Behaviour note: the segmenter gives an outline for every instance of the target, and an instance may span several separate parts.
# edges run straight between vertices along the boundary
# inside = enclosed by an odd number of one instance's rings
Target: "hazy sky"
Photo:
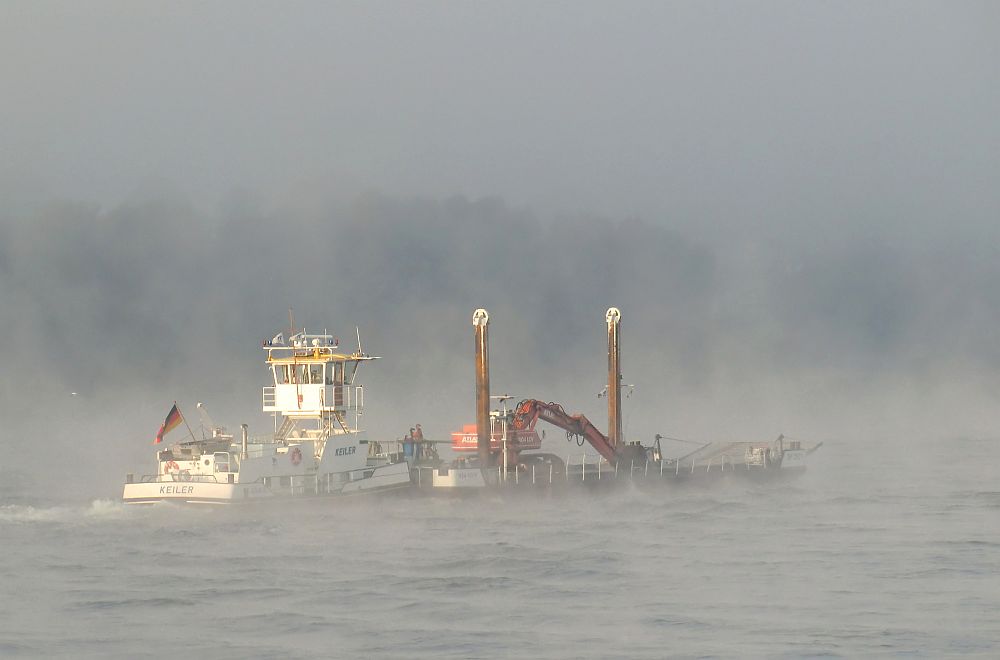
[[[72,198],[112,205],[130,197],[168,190],[210,207],[236,190],[250,191],[265,203],[352,197],[364,191],[432,197],[495,195],[542,213],[630,215],[711,232],[855,221],[916,224],[993,222],[999,198],[993,182],[1000,158],[1000,10],[996,3],[944,2],[361,3],[327,2],[10,2],[0,6],[0,154],[0,192],[14,208],[53,198]]]

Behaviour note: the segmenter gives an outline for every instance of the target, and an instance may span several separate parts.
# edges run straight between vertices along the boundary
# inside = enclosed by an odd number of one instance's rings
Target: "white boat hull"
[[[166,501],[179,503],[226,504],[246,500],[273,497],[272,493],[261,484],[239,484],[194,482],[190,483],[174,482],[146,482],[125,484],[123,494],[123,502],[134,504],[149,504]]]
[[[299,495],[284,488],[276,492],[262,483],[234,483],[152,481],[124,484],[123,501],[130,504],[152,504],[160,502],[168,502],[198,504],[230,504],[279,497],[315,496],[316,490]],[[411,487],[411,482],[408,467],[404,462],[378,467],[365,477],[345,481],[329,491],[321,487],[318,494],[327,496],[366,494]]]

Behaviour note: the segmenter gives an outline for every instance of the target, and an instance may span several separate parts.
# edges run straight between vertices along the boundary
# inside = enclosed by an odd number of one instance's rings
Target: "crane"
[[[582,414],[569,415],[560,404],[532,399],[527,399],[520,402],[515,409],[513,423],[516,430],[533,429],[539,418],[565,430],[568,434],[583,437],[605,459],[613,466],[624,459],[630,459],[635,463],[646,463],[646,450],[638,443],[632,443],[616,446]]]

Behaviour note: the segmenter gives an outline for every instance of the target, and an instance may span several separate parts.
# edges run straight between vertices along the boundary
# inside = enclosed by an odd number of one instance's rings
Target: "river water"
[[[626,485],[612,493],[454,499],[386,497],[377,499],[291,501],[244,508],[124,507],[113,498],[118,485],[94,487],[96,497],[52,500],[32,490],[33,474],[8,469],[0,478],[0,657],[404,658],[736,657],[1000,657],[1000,492],[995,469],[996,440],[871,441],[828,445],[812,456],[810,471],[794,482],[750,483],[731,477],[710,487],[690,485],[644,489]]]

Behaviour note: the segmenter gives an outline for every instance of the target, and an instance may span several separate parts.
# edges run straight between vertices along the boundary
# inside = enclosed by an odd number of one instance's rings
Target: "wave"
[[[0,522],[21,523],[44,522],[63,522],[70,518],[71,509],[64,507],[50,507],[38,508],[27,505],[2,505],[0,509]]]
[[[128,505],[121,501],[102,499],[98,499],[91,502],[90,506],[84,511],[84,515],[95,518],[121,518],[125,517],[130,509]]]
[[[128,509],[124,503],[112,500],[102,499],[97,499],[85,507],[59,506],[38,506],[14,504],[0,505],[0,523],[70,523],[77,522],[83,519],[114,519],[123,518],[127,515]]]

